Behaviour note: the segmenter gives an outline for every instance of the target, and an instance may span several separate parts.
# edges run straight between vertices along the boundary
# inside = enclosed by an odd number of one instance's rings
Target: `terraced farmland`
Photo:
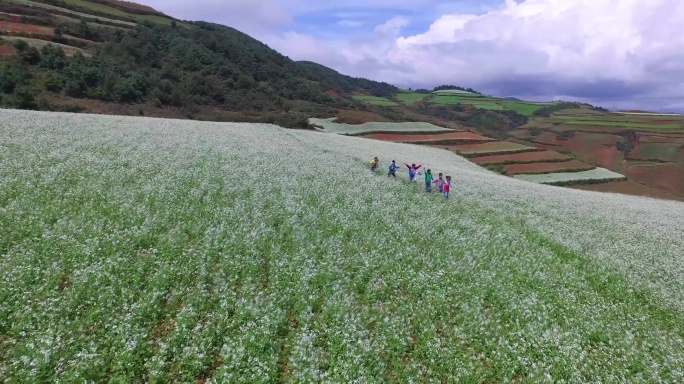
[[[597,169],[596,165],[578,160],[560,153],[508,141],[500,141],[469,132],[426,132],[422,129],[431,129],[431,127],[414,128],[406,123],[398,125],[394,123],[369,123],[356,126],[333,123],[333,119],[310,119],[310,123],[320,130],[325,132],[359,136],[367,139],[423,145],[450,150],[468,159],[473,163],[488,167],[492,170],[516,176],[550,175],[542,178],[523,178],[528,181],[565,185],[609,182],[624,180],[624,176],[601,168],[595,172],[588,172]],[[575,176],[568,176],[567,173],[579,173]],[[388,131],[393,128],[396,133]],[[327,123],[327,129],[322,128]]]
[[[596,166],[577,160],[568,160],[570,161],[558,162],[540,162],[521,164],[509,164],[504,167],[507,173],[512,175],[525,174],[544,174],[564,172],[573,172],[590,170],[596,168]]]
[[[511,134],[518,139],[540,148],[570,153],[579,160],[625,175],[631,183],[625,185],[614,183],[600,187],[586,187],[594,190],[609,191],[612,185],[615,192],[623,193],[627,192],[643,195],[684,201],[684,183],[679,181],[684,175],[684,131],[684,115],[674,115],[609,113],[582,108],[560,110],[547,118],[536,118]]]

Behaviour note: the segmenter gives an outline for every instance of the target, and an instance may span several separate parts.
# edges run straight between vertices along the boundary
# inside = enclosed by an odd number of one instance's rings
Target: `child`
[[[396,172],[399,167],[396,165],[395,160],[392,160],[391,164],[389,165],[389,169],[388,176],[391,176],[396,178]]]
[[[425,174],[425,188],[426,192],[431,192],[431,185],[433,180],[433,176],[431,173],[431,169],[428,169]]]
[[[416,171],[422,167],[422,165],[418,165],[417,167],[415,163],[410,166],[407,164],[404,165],[409,169],[409,177],[410,181],[417,182],[416,177]]]
[[[441,173],[438,174],[438,179],[432,182],[436,184],[437,192],[441,194],[442,192],[443,194],[443,187],[444,183],[443,174]]]
[[[372,172],[376,172],[379,165],[379,161],[378,157],[374,157],[374,158],[370,163]]]
[[[451,176],[446,176],[446,180],[444,183],[443,188],[444,194],[446,199],[448,199],[450,194],[451,180]]]

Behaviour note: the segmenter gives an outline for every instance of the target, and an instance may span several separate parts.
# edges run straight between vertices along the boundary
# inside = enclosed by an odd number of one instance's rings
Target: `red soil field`
[[[405,134],[377,133],[365,135],[363,137],[372,139],[396,142],[419,142],[423,141],[428,142],[442,140],[473,140],[490,141],[495,140],[470,132],[451,132],[447,133],[425,134]]]
[[[4,32],[17,33],[23,33],[39,35],[50,36],[54,35],[54,30],[51,28],[40,26],[28,24],[16,23],[4,21],[0,21],[0,31]]]
[[[347,124],[360,124],[368,122],[388,122],[389,119],[378,114],[371,112],[360,111],[341,109],[337,111],[337,122]],[[316,116],[314,117],[324,118],[331,117],[326,115],[324,116]]]
[[[495,155],[481,156],[468,159],[477,164],[493,164],[516,163],[520,164],[558,160],[570,160],[570,157],[567,156],[554,151],[538,151],[534,152],[527,152],[503,155]]]
[[[651,166],[633,166],[628,168],[624,174],[629,179],[658,189],[663,191],[682,196],[684,196],[684,164],[659,164]]]
[[[327,90],[326,93],[327,94],[332,98],[335,100],[342,98],[342,97],[339,93],[334,90],[330,89],[332,90]]]
[[[14,47],[7,45],[0,45],[0,56],[9,56],[15,54],[17,51]]]
[[[21,17],[20,15],[2,12],[0,12],[0,18],[7,21],[18,23],[21,21]]]
[[[682,201],[684,201],[684,196],[679,196],[669,193],[641,184],[627,180],[625,181],[616,181],[598,184],[577,185],[569,186],[571,188],[577,189],[611,193],[617,193],[629,195],[650,197],[655,198]]]
[[[595,168],[593,165],[582,162],[578,160],[572,160],[564,162],[546,162],[523,164],[510,164],[505,166],[506,171],[510,174],[524,174],[545,173],[549,173],[580,170],[589,170]]]

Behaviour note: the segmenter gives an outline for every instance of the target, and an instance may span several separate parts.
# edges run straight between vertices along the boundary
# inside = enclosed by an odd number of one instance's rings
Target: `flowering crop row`
[[[682,203],[574,190],[518,181],[485,170],[446,150],[259,125],[0,110],[0,325],[0,377],[11,382],[224,382],[247,383],[286,382],[626,382],[682,382],[684,378],[684,244]],[[367,162],[372,156],[423,165],[453,177],[452,200],[424,192],[416,184],[370,173]]]

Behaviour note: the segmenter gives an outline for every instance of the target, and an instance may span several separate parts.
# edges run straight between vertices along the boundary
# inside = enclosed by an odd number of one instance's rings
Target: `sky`
[[[405,88],[431,88],[445,83],[473,88],[490,95],[537,101],[563,100],[586,102],[611,109],[642,109],[664,112],[684,112],[684,34],[680,29],[684,16],[684,0],[674,0],[341,0],[137,0],[180,20],[204,20],[230,26],[250,35],[294,60],[310,60],[327,66],[347,75],[386,82]]]

